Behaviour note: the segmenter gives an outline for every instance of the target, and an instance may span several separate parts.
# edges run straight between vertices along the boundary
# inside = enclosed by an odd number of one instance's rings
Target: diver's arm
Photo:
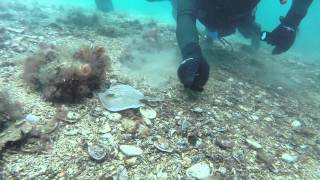
[[[197,0],[178,0],[177,9],[177,37],[178,43],[180,47],[183,58],[183,60],[178,69],[178,76],[181,82],[184,86],[186,88],[197,91],[202,91],[203,87],[206,83],[208,79],[209,75],[209,66],[208,64],[202,55],[201,50],[199,44],[198,32],[196,26]]]
[[[198,32],[196,26],[196,1],[198,0],[178,0],[177,9],[177,27],[176,34],[179,46],[182,52],[183,58],[188,58],[189,54],[194,52],[190,52],[188,51],[193,51],[192,48],[197,48],[197,51],[201,50],[200,49],[198,44],[199,44]]]
[[[314,0],[293,0],[291,7],[285,18],[283,19],[282,23],[295,29],[298,27],[302,20],[306,15],[309,8],[313,1]]]
[[[267,32],[263,32],[261,38],[261,39],[265,41],[269,44],[275,46],[275,47],[272,52],[272,54],[280,54],[290,49],[294,43],[296,38],[296,33],[299,26],[302,20],[306,15],[309,8],[313,1],[314,0],[293,0],[292,5],[290,9],[285,18],[281,19],[281,24],[272,31],[271,33]]]

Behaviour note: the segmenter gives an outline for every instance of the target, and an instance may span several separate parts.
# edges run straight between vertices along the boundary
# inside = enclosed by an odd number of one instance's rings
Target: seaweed
[[[22,119],[23,115],[22,114],[22,109],[20,103],[15,102],[10,99],[10,97],[6,91],[2,90],[0,92],[0,132],[1,132],[17,120],[18,120]]]
[[[93,91],[100,89],[106,80],[106,71],[110,69],[110,59],[105,53],[104,48],[98,47],[94,48],[84,47],[74,53],[66,52],[67,56],[63,56],[63,50],[58,51],[57,49],[43,50],[27,58],[24,67],[24,78],[27,84],[42,92],[43,97],[47,100],[59,102],[78,102],[84,97],[91,97]]]
[[[62,20],[63,23],[68,25],[72,25],[83,28],[84,27],[99,27],[100,25],[99,15],[95,14],[88,15],[82,12],[81,10],[77,9],[69,12],[66,17]]]

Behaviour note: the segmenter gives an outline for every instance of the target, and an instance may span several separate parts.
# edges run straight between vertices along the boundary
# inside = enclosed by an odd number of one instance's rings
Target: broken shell
[[[120,145],[119,148],[120,151],[127,156],[131,157],[132,156],[139,156],[143,154],[143,150],[140,148],[136,146],[132,145]]]
[[[140,108],[140,112],[143,117],[147,119],[155,119],[157,115],[156,111],[150,108],[145,107],[141,107],[143,108]]]
[[[94,145],[89,145],[88,148],[88,153],[92,159],[97,161],[101,161],[106,157],[107,151],[105,147],[99,144],[92,144]]]
[[[167,139],[163,138],[159,138],[158,140],[154,142],[154,146],[159,150],[165,152],[172,153],[174,149],[171,147],[170,143]]]

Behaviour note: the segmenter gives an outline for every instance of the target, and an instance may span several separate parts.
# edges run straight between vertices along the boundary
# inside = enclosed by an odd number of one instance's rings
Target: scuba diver
[[[201,48],[199,45],[199,35],[196,26],[196,20],[198,20],[210,31],[214,33],[219,38],[233,34],[238,29],[241,34],[248,38],[251,38],[253,45],[261,40],[266,42],[274,47],[272,54],[280,54],[287,51],[294,44],[296,33],[300,23],[305,16],[313,0],[293,0],[290,8],[286,16],[280,19],[280,24],[271,32],[260,32],[260,28],[255,21],[255,10],[260,0],[177,0],[177,27],[176,34],[183,60],[178,69],[178,77],[184,87],[196,91],[202,91],[209,77],[209,66],[205,58],[202,54]],[[280,0],[280,4],[285,4],[288,0]]]
[[[95,2],[97,9],[103,12],[112,12],[114,9],[112,0],[95,0]]]

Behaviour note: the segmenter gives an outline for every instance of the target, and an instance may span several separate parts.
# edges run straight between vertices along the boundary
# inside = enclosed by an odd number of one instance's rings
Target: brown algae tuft
[[[62,102],[77,102],[83,98],[92,96],[92,92],[99,89],[104,83],[106,79],[106,71],[110,69],[110,59],[105,53],[104,47],[85,47],[81,48],[74,53],[70,50],[66,49],[59,49],[55,47],[48,47],[29,57],[25,60],[23,77],[26,82],[37,90],[41,91],[43,96],[46,100]]]

